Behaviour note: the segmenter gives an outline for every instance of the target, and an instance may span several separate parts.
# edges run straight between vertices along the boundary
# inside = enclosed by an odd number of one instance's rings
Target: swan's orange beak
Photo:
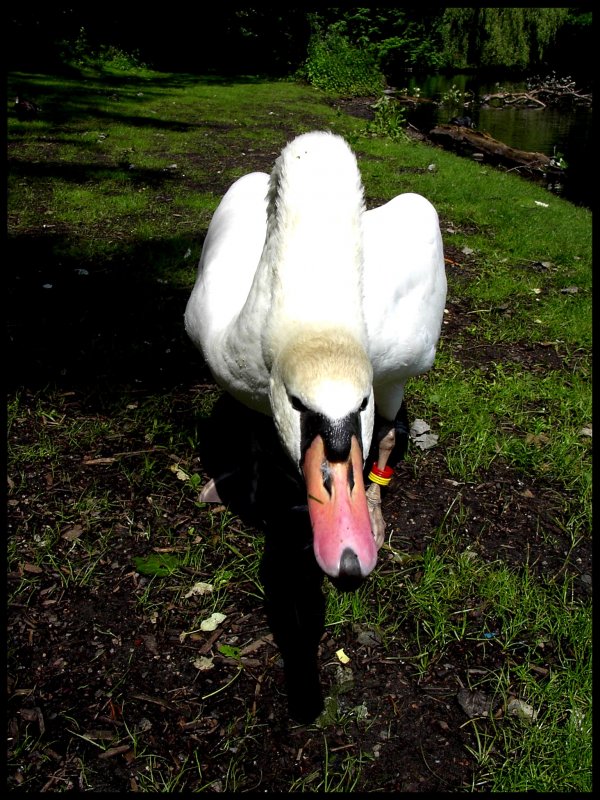
[[[350,451],[347,461],[329,461],[326,456],[324,442],[318,434],[306,450],[302,466],[307,489],[309,513],[313,531],[313,543],[316,559],[322,570],[330,577],[357,583],[372,571],[377,561],[377,549],[371,527],[362,473],[363,469],[362,451],[356,436],[352,436]]]

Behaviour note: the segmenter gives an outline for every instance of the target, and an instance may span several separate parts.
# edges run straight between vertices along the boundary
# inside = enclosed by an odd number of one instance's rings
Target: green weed
[[[387,137],[392,140],[396,140],[402,138],[407,139],[406,130],[406,113],[404,108],[396,101],[388,95],[382,95],[373,105],[374,115],[373,119],[367,123],[367,131],[371,134],[377,136]]]

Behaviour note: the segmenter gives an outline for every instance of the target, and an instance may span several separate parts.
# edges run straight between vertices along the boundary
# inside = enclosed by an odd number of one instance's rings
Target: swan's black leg
[[[392,475],[386,475],[385,471],[388,467],[393,470],[399,461],[405,457],[408,441],[408,421],[405,403],[403,402],[393,422],[386,420],[377,412],[374,427],[374,433],[370,450],[365,466],[364,474],[367,500],[372,531],[377,548],[381,548],[384,544],[386,524],[382,512],[382,499],[387,492],[387,486]],[[371,470],[375,473],[373,478],[369,477]]]
[[[306,723],[314,721],[323,708],[318,661],[318,648],[324,630],[325,600],[321,590],[323,575],[315,559],[304,484],[280,445],[272,420],[245,408],[227,396],[223,396],[217,404],[204,438],[206,452],[202,453],[203,466],[219,477],[217,484],[222,500],[246,522],[266,532],[260,575],[269,627],[283,659],[289,714],[296,721]]]
[[[409,424],[406,404],[404,400],[394,420],[395,434],[395,443],[392,452],[388,461],[389,466],[395,468],[405,458],[408,446],[409,434]]]
[[[395,433],[395,442],[387,463],[393,469],[404,459],[408,446],[409,424],[406,404],[404,400],[392,424],[376,412],[373,435],[369,455],[365,463],[365,482],[368,482],[368,474],[373,463],[378,461],[381,440],[388,434],[393,426]]]
[[[319,643],[324,630],[325,614],[325,600],[321,589],[323,574],[316,562],[312,545],[312,534],[307,510],[295,508],[275,526],[270,525],[266,532],[265,548],[261,569],[261,579],[265,594],[265,607],[270,628],[283,659],[289,715],[300,723],[311,723],[323,709],[323,700],[319,674],[318,657]]]

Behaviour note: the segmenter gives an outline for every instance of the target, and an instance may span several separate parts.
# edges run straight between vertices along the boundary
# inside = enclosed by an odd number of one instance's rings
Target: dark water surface
[[[421,130],[427,130],[438,124],[448,123],[452,117],[468,115],[473,121],[475,128],[512,147],[531,152],[540,152],[550,156],[560,156],[568,163],[562,183],[546,186],[553,192],[578,205],[592,207],[592,107],[576,106],[536,108],[482,106],[476,99],[488,93],[492,94],[501,91],[526,91],[526,82],[483,79],[476,75],[457,73],[453,75],[408,75],[398,78],[393,84],[400,90],[406,88],[408,94],[415,95],[417,88],[421,97],[431,99],[432,103],[423,103],[407,115],[409,120]],[[460,100],[454,99],[453,86],[462,94]],[[476,98],[474,102],[468,102],[470,96]]]

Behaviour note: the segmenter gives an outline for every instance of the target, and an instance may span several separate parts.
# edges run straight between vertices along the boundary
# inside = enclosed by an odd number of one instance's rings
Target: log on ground
[[[429,133],[430,140],[443,147],[488,163],[528,174],[532,177],[551,177],[558,178],[564,174],[564,170],[557,166],[552,158],[543,153],[525,151],[511,147],[491,137],[488,133],[459,126],[449,124],[436,126]]]

